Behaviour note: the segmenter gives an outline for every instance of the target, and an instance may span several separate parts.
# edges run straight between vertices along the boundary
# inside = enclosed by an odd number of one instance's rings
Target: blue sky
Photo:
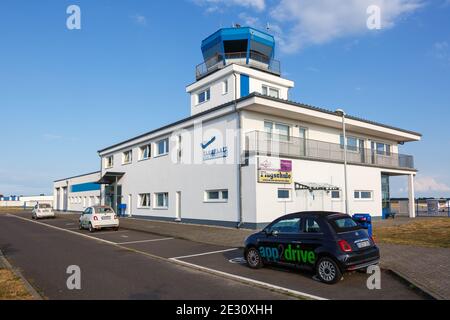
[[[184,87],[194,81],[194,68],[202,59],[200,49],[201,40],[221,27],[227,27],[234,23],[264,28],[269,24],[270,30],[277,38],[277,58],[281,60],[284,76],[297,82],[290,99],[334,110],[340,106],[349,114],[424,133],[423,141],[402,146],[401,152],[414,155],[419,171],[416,187],[417,195],[450,196],[450,0],[347,0],[227,0],[133,1],[75,1],[51,0],[41,1],[1,0],[0,5],[0,135],[3,140],[0,161],[0,194],[28,194],[51,193],[53,180],[99,169],[99,160],[96,150],[189,115],[189,100]],[[368,30],[365,24],[367,6],[375,3],[381,7],[382,30]],[[81,7],[81,30],[67,30],[66,25],[66,9],[71,3]],[[392,183],[392,195],[401,197],[406,180],[399,180]]]

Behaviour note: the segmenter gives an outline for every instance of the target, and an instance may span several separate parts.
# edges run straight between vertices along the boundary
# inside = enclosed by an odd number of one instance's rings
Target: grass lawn
[[[14,273],[7,269],[0,268],[0,300],[30,300],[34,298],[30,295],[20,278],[17,277]]]
[[[450,218],[431,218],[427,219],[421,219],[397,226],[374,226],[374,235],[376,242],[397,244],[412,245],[428,247],[437,247],[450,248]]]

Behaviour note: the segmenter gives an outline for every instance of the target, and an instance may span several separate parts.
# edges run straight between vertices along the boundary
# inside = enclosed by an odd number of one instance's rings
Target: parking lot
[[[343,282],[331,286],[316,281],[311,272],[282,268],[269,267],[258,270],[253,270],[247,267],[242,258],[242,249],[201,243],[170,237],[166,237],[150,233],[123,229],[116,231],[107,230],[90,233],[86,230],[79,230],[76,221],[59,216],[55,219],[34,221],[28,213],[15,213],[17,214],[0,216],[0,249],[15,262],[14,249],[14,238],[1,236],[9,224],[15,224],[14,228],[26,230],[32,225],[40,227],[32,229],[34,242],[47,237],[45,250],[51,250],[53,259],[58,260],[59,250],[76,251],[69,243],[61,248],[61,242],[66,240],[74,241],[76,237],[83,239],[83,244],[89,242],[91,246],[100,247],[95,252],[95,257],[90,257],[92,253],[85,251],[87,260],[92,259],[102,260],[102,249],[108,247],[115,249],[113,253],[125,263],[130,260],[124,273],[134,270],[131,260],[139,256],[139,263],[143,264],[140,272],[148,272],[162,280],[168,264],[173,266],[181,273],[190,270],[212,281],[231,283],[246,287],[245,292],[232,290],[239,293],[234,298],[250,299],[267,298],[273,299],[298,298],[323,299],[422,299],[427,298],[387,271],[382,271],[381,290],[369,290],[366,285],[368,275],[357,272],[345,274]],[[195,298],[199,295],[189,288],[195,280],[186,278],[178,284],[185,286],[185,299]],[[106,277],[117,267],[105,262],[112,257],[103,260],[102,277]],[[19,266],[27,277],[27,269],[33,261],[16,259]],[[40,284],[36,274],[40,270],[35,270],[31,281],[42,290],[44,294],[52,298]],[[127,292],[128,297],[141,298],[163,298],[166,296],[156,296],[149,294],[133,295]],[[200,297],[215,299],[227,298],[226,294],[211,293]],[[86,296],[79,292],[78,298],[90,298],[94,291]],[[212,290],[222,290],[219,286],[208,288],[208,292]],[[144,265],[158,261],[158,267]],[[56,234],[60,242],[52,244]],[[58,284],[58,291],[66,290]],[[155,290],[151,285],[147,285],[148,290]]]

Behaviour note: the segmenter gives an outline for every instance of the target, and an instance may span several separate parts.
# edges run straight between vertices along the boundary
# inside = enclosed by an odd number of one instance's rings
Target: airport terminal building
[[[368,213],[375,217],[381,217],[384,211],[389,210],[389,177],[394,176],[407,176],[409,183],[409,199],[414,199],[414,178],[417,172],[412,156],[400,154],[400,146],[408,142],[419,141],[422,134],[347,115],[340,111],[328,110],[290,101],[289,92],[294,86],[293,82],[281,76],[280,62],[274,59],[275,43],[273,36],[251,28],[223,28],[201,42],[204,62],[196,67],[196,81],[185,88],[191,99],[191,113],[189,117],[98,151],[102,165],[98,172],[57,181],[54,185],[55,209],[67,211],[81,211],[88,206],[101,203],[123,210],[126,215],[135,217],[192,223],[258,228],[287,213],[309,210],[327,210],[354,213]],[[414,201],[410,201],[409,215],[415,217]]]

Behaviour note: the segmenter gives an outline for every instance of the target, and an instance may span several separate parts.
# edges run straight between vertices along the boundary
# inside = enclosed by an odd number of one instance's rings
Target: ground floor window
[[[142,193],[144,194],[139,194],[139,207],[142,208],[149,208],[150,206],[150,193]]]
[[[334,200],[340,200],[341,196],[341,192],[338,190],[334,190],[336,191],[331,191],[331,198]]]
[[[366,191],[356,190],[354,193],[354,198],[360,200],[372,200],[373,198],[373,191]]]
[[[168,208],[168,200],[169,194],[167,193],[156,193],[155,196],[155,208],[165,209]]]
[[[227,189],[223,189],[221,190],[209,190],[205,191],[205,201],[208,202],[227,202],[228,200],[228,191]]]
[[[291,200],[291,189],[283,188],[279,188],[277,192],[277,196],[278,200],[283,201],[287,201]]]

